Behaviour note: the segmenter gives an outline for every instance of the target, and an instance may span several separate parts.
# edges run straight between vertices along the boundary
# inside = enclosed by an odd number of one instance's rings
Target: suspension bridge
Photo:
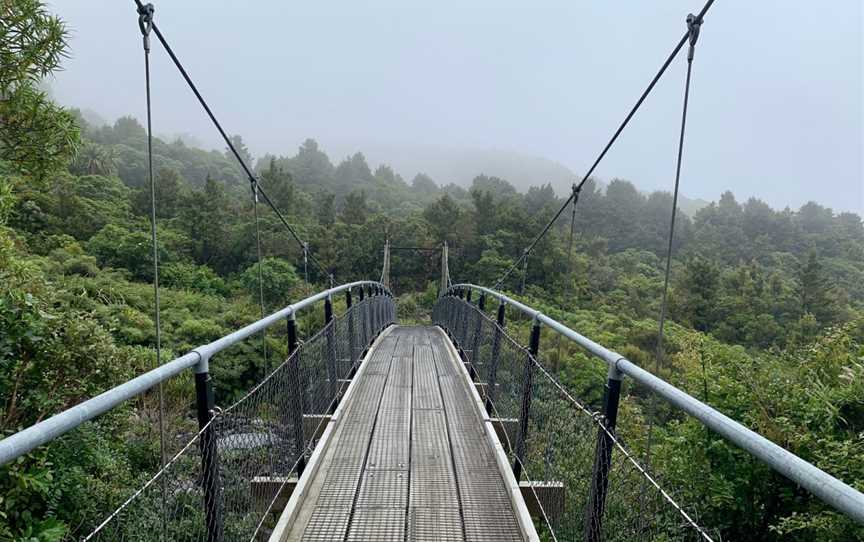
[[[166,363],[161,360],[156,203],[150,150],[150,174],[157,364],[154,369],[0,441],[0,465],[19,459],[43,445],[62,445],[69,433],[81,430],[125,404],[158,396],[160,458],[156,472],[148,473],[100,523],[79,534],[82,540],[340,541],[675,540],[721,540],[715,527],[701,523],[697,503],[687,502],[651,468],[651,460],[628,445],[622,383],[628,381],[652,401],[665,403],[676,415],[690,417],[852,520],[864,524],[864,495],[842,482],[622,356],[502,291],[505,281],[521,268],[522,290],[530,256],[569,205],[574,216],[582,187],[681,50],[689,43],[685,92],[658,338],[658,359],[662,357],[662,342],[692,64],[701,26],[713,0],[687,19],[687,30],[588,171],[546,226],[491,287],[451,282],[448,247],[384,247],[380,280],[336,284],[334,275],[317,260],[307,244],[262,189],[154,21],[154,6],[136,1],[145,54],[145,76],[150,138],[150,34],[154,33],[249,178],[261,261],[258,203],[262,200],[274,211],[302,252],[305,279],[310,261],[330,283],[328,288],[268,315],[261,289],[261,319]],[[400,325],[391,284],[391,250],[434,252],[441,256],[440,285],[429,326]],[[284,329],[287,356],[268,367],[261,381],[228,405],[215,395],[211,369],[224,353],[276,329]],[[594,357],[606,368],[602,406],[591,406],[561,382],[541,353],[541,341],[570,341]],[[195,409],[181,419],[165,420],[164,388],[193,379]],[[323,324],[301,338],[298,317],[322,311]],[[528,325],[529,335],[522,338],[513,322]]]
[[[342,284],[311,296],[1,441],[0,462],[9,462],[154,389],[193,372],[198,429],[163,466],[90,533],[83,540],[428,540],[720,540],[710,526],[700,524],[694,503],[681,502],[616,430],[622,380],[629,379],[676,409],[697,420],[841,512],[864,523],[864,495],[626,359],[551,318],[498,291],[470,284],[447,285],[434,306],[431,326],[403,326],[396,323],[396,306],[385,280]],[[285,326],[289,356],[242,398],[223,409],[216,406],[210,369],[222,353],[273,326]],[[595,412],[557,380],[540,355],[541,329],[579,346],[609,366],[603,406]],[[324,325],[303,342],[298,339],[297,316],[323,306]],[[524,345],[508,329],[508,320],[530,321],[530,337]],[[335,297],[344,296],[344,313],[334,314]],[[448,280],[447,249],[443,249],[442,282]]]

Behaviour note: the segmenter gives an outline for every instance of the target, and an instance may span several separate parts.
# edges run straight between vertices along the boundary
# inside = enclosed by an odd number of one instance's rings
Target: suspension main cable
[[[287,221],[282,213],[262,188],[258,180],[236,148],[184,67],[155,23],[151,21],[150,27],[155,34],[169,56],[218,131],[229,149],[247,176],[250,182],[267,204],[274,212],[301,249],[308,249],[308,244],[302,240],[292,225]],[[310,253],[309,258],[326,277],[330,272]],[[139,10],[144,9],[141,0],[134,0]]]
[[[536,246],[539,242],[548,232],[567,207],[570,202],[578,199],[579,192],[601,162],[645,100],[652,91],[671,63],[677,56],[680,51],[690,38],[690,33],[689,29],[679,41],[653,78],[605,146],[594,162],[577,185],[577,187],[542,230],[523,252],[522,256],[516,260],[495,284],[492,289],[497,289],[503,282],[519,265]],[[692,16],[694,21],[700,24],[715,0],[708,0],[698,15]]]

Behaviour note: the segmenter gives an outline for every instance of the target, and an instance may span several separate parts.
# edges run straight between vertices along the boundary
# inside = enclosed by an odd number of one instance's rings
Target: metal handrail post
[[[289,354],[287,363],[290,392],[295,399],[291,406],[289,414],[294,435],[294,444],[298,453],[297,468],[298,478],[302,473],[305,467],[305,441],[303,429],[303,398],[304,394],[300,366],[300,354],[296,320],[293,314],[287,319],[288,350]]]
[[[614,443],[612,436],[615,432],[620,398],[621,382],[621,373],[613,367],[609,369],[604,395],[602,427],[598,428],[598,432],[588,504],[584,526],[586,542],[599,542],[602,538],[602,523],[608,486],[612,452]]]
[[[516,447],[513,468],[515,478],[519,482],[526,453],[530,414],[533,392],[533,384],[534,368],[539,350],[540,330],[540,323],[536,318],[533,324],[530,338],[528,354],[525,358],[522,388],[522,399],[520,413],[520,427]]]
[[[201,462],[201,480],[204,497],[205,521],[205,527],[207,534],[207,542],[222,542],[224,537],[224,529],[218,454],[217,437],[213,420],[215,416],[215,403],[212,380],[209,370],[209,360],[203,360],[196,365],[194,380],[195,382],[197,419],[201,433],[200,438]]]
[[[325,301],[324,309],[325,317],[325,333],[327,346],[328,378],[331,401],[331,411],[336,409],[338,401],[338,396],[339,386],[338,382],[339,376],[337,354],[337,348],[335,338],[335,329],[336,323],[333,316],[333,311],[332,300],[329,296]]]
[[[486,402],[485,404],[488,415],[493,415],[493,407],[497,383],[497,370],[499,362],[503,330],[505,323],[506,302],[501,301],[498,306],[495,331],[494,336],[489,370],[487,376]]]

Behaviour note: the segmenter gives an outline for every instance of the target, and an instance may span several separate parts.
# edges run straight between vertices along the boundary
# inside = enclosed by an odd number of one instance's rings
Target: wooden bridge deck
[[[352,541],[356,540],[397,541],[513,541],[537,538],[519,495],[519,491],[491,428],[460,360],[445,334],[435,327],[393,327],[380,337],[368,355],[282,516],[271,541]]]

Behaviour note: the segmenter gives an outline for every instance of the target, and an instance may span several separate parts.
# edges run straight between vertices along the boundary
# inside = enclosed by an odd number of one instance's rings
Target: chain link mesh
[[[679,502],[637,458],[627,445],[621,432],[608,429],[602,414],[577,398],[522,346],[475,305],[454,296],[443,296],[433,308],[433,322],[448,332],[474,370],[484,392],[487,408],[510,460],[521,472],[523,491],[532,493],[535,507],[529,506],[541,536],[553,540],[623,541],[628,540],[719,540],[716,534],[701,528],[693,512],[680,506]],[[603,486],[601,465],[609,456],[604,499],[597,490]],[[527,430],[523,436],[520,425],[527,405]]]
[[[298,468],[314,449],[346,384],[371,342],[395,317],[395,304],[390,296],[376,295],[355,303],[345,314],[332,320],[305,342],[246,395],[224,410],[216,409],[211,420],[202,430],[193,432],[163,468],[141,480],[140,487],[83,539],[98,541],[154,540],[183,541],[246,541],[267,539],[288,497],[292,478],[296,478]],[[206,469],[208,461],[212,461],[212,469]],[[194,426],[194,419],[185,423]]]

